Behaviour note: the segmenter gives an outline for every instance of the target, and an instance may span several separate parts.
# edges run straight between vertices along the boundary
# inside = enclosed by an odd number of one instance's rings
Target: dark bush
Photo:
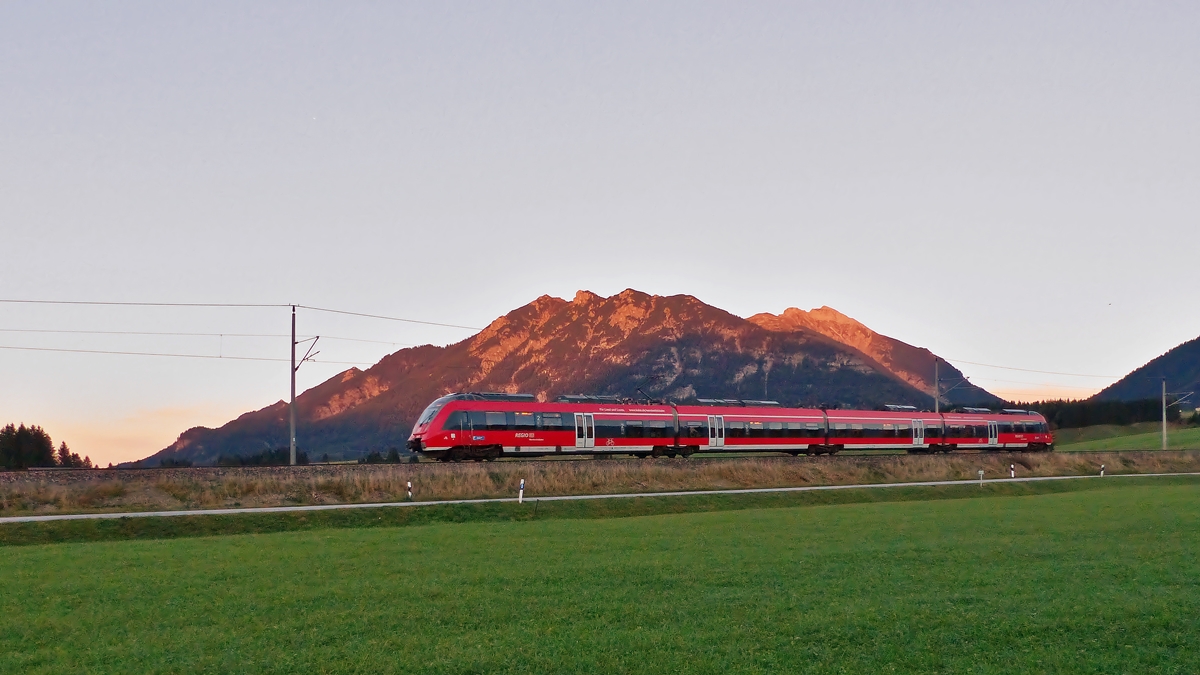
[[[277,448],[277,449],[264,451],[258,454],[242,456],[230,455],[220,455],[217,461],[217,466],[286,466],[290,464],[290,448]],[[306,452],[297,449],[297,465],[307,465],[309,461]]]

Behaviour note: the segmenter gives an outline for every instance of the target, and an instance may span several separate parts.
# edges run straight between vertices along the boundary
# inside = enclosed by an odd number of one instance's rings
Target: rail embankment
[[[468,499],[514,496],[522,479],[526,481],[526,497],[562,495],[804,486],[975,479],[981,469],[988,478],[1008,477],[1013,470],[1017,476],[1097,475],[1102,464],[1108,474],[1200,472],[1200,451],[1158,452],[914,455],[698,459],[509,462],[452,464],[326,465],[291,467],[210,467],[140,470],[73,470],[0,472],[0,516],[101,511],[131,511],[397,501],[406,500],[410,482],[414,500]]]

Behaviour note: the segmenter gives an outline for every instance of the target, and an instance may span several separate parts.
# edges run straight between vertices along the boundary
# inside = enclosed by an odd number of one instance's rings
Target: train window
[[[470,428],[474,430],[485,430],[487,427],[486,417],[484,412],[480,411],[468,411],[468,420]]]
[[[952,424],[947,427],[946,434],[947,438],[960,438],[965,437],[965,428],[961,425],[956,425]]]
[[[628,421],[626,424],[626,437],[633,438],[640,438],[644,437],[644,423],[641,421]]]
[[[423,412],[417,421],[416,426],[423,426],[431,422],[436,415],[452,397],[446,396],[433,401]]]
[[[850,427],[851,433],[851,437],[859,438],[864,437],[865,433],[864,426],[863,424],[851,424]]]
[[[506,413],[502,412],[485,412],[485,425],[488,430],[508,430],[508,422]]]
[[[443,426],[443,430],[459,430],[467,428],[468,425],[466,412],[462,411],[455,411],[449,414]]]
[[[688,421],[686,425],[684,434],[689,438],[708,438],[708,428],[706,422],[696,421]]]
[[[753,438],[761,438],[765,436],[764,424],[761,422],[749,422],[747,425],[747,436]]]
[[[885,431],[883,424],[863,424],[863,436],[866,437],[875,438],[884,437]],[[893,433],[890,429],[887,433]]]
[[[647,437],[656,438],[666,438],[674,434],[668,433],[667,422],[660,420],[653,420],[646,423]]]
[[[519,430],[524,429],[530,429],[536,426],[534,415],[533,413],[523,412],[516,412],[514,415],[514,427]]]
[[[562,418],[560,413],[543,413],[541,416],[541,426],[545,428],[561,428],[563,424]]]
[[[781,422],[770,422],[766,424],[766,436],[774,438],[779,438],[784,436],[783,430],[785,425]]]
[[[832,427],[830,434],[831,437],[850,437],[850,430],[847,424],[839,423],[834,423]]]
[[[941,429],[940,425],[931,425],[927,422],[924,430],[924,434],[926,438],[937,438],[941,436]]]
[[[742,438],[746,437],[746,430],[744,422],[736,421],[726,422],[726,438]]]
[[[1006,434],[1010,434],[1014,432],[1015,425],[1012,423],[1006,422],[1002,422],[998,424],[998,433]]]
[[[625,430],[625,423],[619,420],[605,419],[595,419],[594,424],[596,438],[619,438],[624,436]]]

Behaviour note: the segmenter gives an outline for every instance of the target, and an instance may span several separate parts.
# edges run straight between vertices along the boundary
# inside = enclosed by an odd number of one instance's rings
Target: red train
[[[455,393],[434,400],[419,417],[408,442],[408,449],[442,461],[491,460],[501,457],[533,457],[557,454],[623,454],[641,457],[682,456],[706,452],[778,452],[799,455],[835,454],[843,450],[896,449],[912,453],[945,452],[961,449],[1040,451],[1053,450],[1053,440],[1044,417],[1032,411],[966,408],[946,413],[922,412],[911,406],[888,406],[882,411],[786,408],[773,401],[698,400],[696,405],[641,404],[610,397],[566,396],[555,402],[538,402],[532,395],[493,393]]]

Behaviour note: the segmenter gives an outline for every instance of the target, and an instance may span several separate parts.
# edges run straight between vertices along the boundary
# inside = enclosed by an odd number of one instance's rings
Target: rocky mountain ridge
[[[855,348],[879,364],[889,372],[920,390],[932,392],[936,357],[932,352],[877,333],[861,323],[827,306],[805,312],[797,308],[789,308],[779,315],[762,313],[751,316],[747,320],[768,330],[782,332],[804,329],[819,333],[845,345]],[[970,400],[981,401],[989,400],[987,395],[973,393]],[[942,367],[947,369],[948,365],[943,361]],[[960,374],[948,375],[952,377],[960,377]]]
[[[452,391],[497,391],[530,393],[545,401],[567,393],[638,395],[639,391],[657,398],[683,400],[696,397],[777,399],[787,404],[869,406],[893,403],[931,406],[931,389],[918,372],[927,353],[932,373],[931,353],[880,335],[827,307],[807,313],[791,308],[779,316],[759,315],[746,320],[685,295],[659,296],[628,290],[607,298],[582,290],[570,301],[545,295],[499,318],[473,337],[445,347],[428,345],[396,351],[366,370],[348,369],[297,397],[298,443],[312,458],[350,458],[391,447],[402,447],[417,415],[432,399]],[[284,445],[287,437],[287,405],[282,401],[243,415],[217,429],[198,427],[184,432],[174,444],[140,463],[153,466],[163,459],[185,459],[197,464],[213,463],[220,454],[252,454]],[[958,389],[952,400],[967,402],[999,401],[985,391]],[[948,365],[944,377],[961,376]]]

